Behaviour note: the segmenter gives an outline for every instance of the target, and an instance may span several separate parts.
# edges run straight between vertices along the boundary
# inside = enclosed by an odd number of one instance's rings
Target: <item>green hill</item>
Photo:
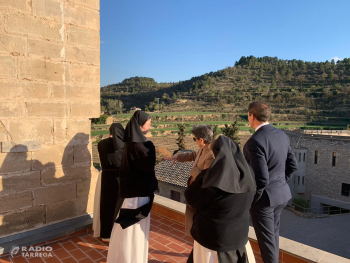
[[[313,62],[305,62],[301,60],[283,60],[276,57],[264,57],[258,58],[251,56],[241,58],[234,66],[175,83],[156,83],[153,78],[136,77],[127,79],[120,83],[107,86],[101,88],[101,103],[104,110],[117,112],[121,110],[128,110],[134,106],[150,111],[157,110],[157,104],[155,98],[160,98],[160,110],[168,112],[183,111],[195,111],[241,113],[245,113],[250,101],[264,101],[273,107],[274,113],[292,115],[296,118],[317,119],[317,116],[345,118],[350,115],[350,58],[339,61]]]

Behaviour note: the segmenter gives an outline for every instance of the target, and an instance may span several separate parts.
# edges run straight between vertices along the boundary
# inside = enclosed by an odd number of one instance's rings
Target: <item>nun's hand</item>
[[[176,153],[176,155],[169,157],[164,157],[164,160],[172,160],[173,161],[172,165],[173,164],[177,161],[178,156]]]

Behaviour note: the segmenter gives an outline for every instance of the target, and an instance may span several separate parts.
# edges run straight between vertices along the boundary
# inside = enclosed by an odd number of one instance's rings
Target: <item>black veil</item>
[[[225,136],[220,136],[214,143],[213,148],[213,152],[215,156],[215,159],[211,166],[204,175],[202,188],[213,187],[218,188],[228,193],[235,193],[235,194],[251,192],[256,192],[256,186],[253,177],[253,173],[245,159],[237,143]]]
[[[147,120],[151,118],[150,117],[149,115],[143,111],[139,110],[137,110],[133,115],[127,125],[125,129],[125,131],[123,141],[127,143],[133,142],[135,143],[146,142],[146,138],[142,132],[140,128],[140,126],[144,125]]]

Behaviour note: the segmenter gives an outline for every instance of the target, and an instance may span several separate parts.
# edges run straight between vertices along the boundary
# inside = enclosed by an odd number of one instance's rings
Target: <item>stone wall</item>
[[[185,198],[184,193],[186,189],[186,188],[174,185],[169,184],[158,180],[158,184],[159,192],[157,192],[158,195],[171,199],[171,191],[175,191],[180,193],[180,201],[181,203],[185,203]]]
[[[39,227],[92,212],[93,190],[97,175],[91,167],[90,118],[99,117],[100,109],[99,101],[100,81],[99,0],[0,0],[0,141],[2,145],[0,156],[0,236],[6,236],[19,232]],[[37,147],[29,147],[32,143]],[[10,144],[10,150],[6,149]]]
[[[320,196],[344,202],[350,203],[350,197],[342,196],[341,193],[342,183],[346,183],[350,184],[350,137],[341,137],[322,135],[306,135],[290,132],[286,132],[291,140],[292,147],[298,151],[298,149],[303,147],[307,149],[305,185],[305,194],[299,194],[299,196],[311,201],[312,195]],[[336,154],[335,166],[332,165],[333,153]],[[315,165],[315,152],[318,152],[317,162]]]
[[[305,186],[305,194],[307,199],[310,199],[312,194],[321,196],[346,202],[350,202],[350,197],[341,196],[341,191],[342,183],[346,183],[350,184],[350,147],[350,140],[346,140],[329,138],[314,138],[310,136],[303,136],[300,142],[300,146],[308,148],[306,177]],[[333,152],[336,154],[336,162],[334,168],[332,165]],[[315,159],[315,151],[318,151],[318,160],[317,164],[314,163]]]

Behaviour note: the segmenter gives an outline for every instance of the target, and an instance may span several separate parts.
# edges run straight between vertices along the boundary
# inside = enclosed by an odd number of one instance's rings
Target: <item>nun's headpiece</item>
[[[137,110],[133,115],[127,125],[125,129],[125,131],[123,141],[128,143],[133,142],[135,143],[146,142],[146,138],[142,132],[139,126],[143,126],[150,117],[148,114],[143,111],[139,110]]]
[[[211,166],[206,173],[203,179],[203,183],[202,188],[213,187],[218,188],[228,193],[233,193],[237,194],[257,191],[253,177],[253,173],[241,151],[238,144],[231,139],[224,136],[219,136],[213,143],[212,148],[215,158]]]

